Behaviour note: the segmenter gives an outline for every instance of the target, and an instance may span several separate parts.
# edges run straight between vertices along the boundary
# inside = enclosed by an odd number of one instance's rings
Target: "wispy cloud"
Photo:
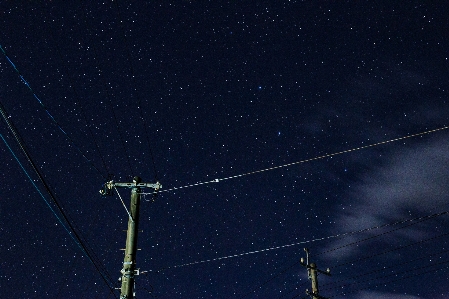
[[[419,299],[423,297],[412,296],[410,295],[401,295],[390,293],[370,292],[363,291],[359,293],[358,292],[357,298],[362,299]]]
[[[351,187],[352,191],[347,193],[348,199],[345,209],[336,216],[336,224],[335,229],[340,232],[359,230],[400,220],[439,212],[446,208],[449,197],[449,186],[447,182],[449,171],[447,165],[449,161],[449,142],[441,138],[430,141],[426,141],[418,145],[401,147],[388,159],[383,164],[372,169]],[[425,223],[423,224],[396,231],[388,235],[388,241],[409,239],[410,240],[417,240],[431,233]],[[364,247],[351,246],[329,252],[327,257],[341,260],[359,253]],[[369,231],[361,235],[356,235],[331,243],[328,249],[336,248],[348,243],[374,235],[380,231]]]

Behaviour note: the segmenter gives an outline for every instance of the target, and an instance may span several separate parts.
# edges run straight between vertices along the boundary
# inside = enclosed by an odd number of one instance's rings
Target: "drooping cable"
[[[223,178],[219,178],[209,181],[200,182],[183,186],[166,189],[159,191],[159,193],[166,192],[198,186],[213,183],[219,183],[219,182],[231,179],[239,178],[250,175],[292,166],[331,157],[347,153],[374,147],[398,141],[414,137],[416,137],[444,130],[449,129],[449,126],[442,127],[426,131],[409,135],[375,143],[364,146],[353,148],[346,150],[323,155],[294,162],[263,169],[248,172]],[[152,193],[141,193],[144,194],[154,194]]]
[[[404,219],[390,223],[375,226],[368,228],[358,230],[314,239],[289,244],[266,248],[258,250],[252,251],[231,255],[208,259],[170,266],[157,270],[147,270],[150,272],[161,272],[170,269],[177,268],[221,260],[245,256],[247,255],[265,252],[279,249],[301,245],[321,241],[332,239],[341,238],[351,235],[370,231],[391,226],[393,226],[404,223],[412,222],[404,226],[373,236],[343,245],[317,254],[320,255],[346,247],[358,244],[359,243],[365,241],[390,233],[422,222],[437,217],[448,214],[449,211],[445,211],[443,212],[437,213],[430,215],[422,216],[410,219]]]
[[[440,255],[449,252],[449,248],[445,250],[430,254],[426,254],[425,256],[418,258],[416,258],[416,257],[411,260],[406,261],[401,263],[396,263],[392,265],[388,266],[384,266],[380,268],[363,273],[359,273],[356,275],[348,277],[334,281],[321,285],[320,289],[325,290],[331,289],[331,286],[338,285],[343,282],[347,282],[348,280],[355,279],[359,279],[360,277],[367,276],[372,274],[377,273],[391,269],[396,269],[400,266],[406,265],[412,263],[416,263],[421,260],[428,259],[434,256]],[[427,241],[429,240],[423,240],[425,241],[421,241],[414,243],[417,244],[422,243]]]
[[[449,211],[444,211],[442,212],[433,214],[420,217],[413,219],[413,221],[416,221],[403,226],[378,234],[362,239],[342,245],[316,254],[317,256],[321,255],[338,250],[351,246],[357,245],[363,242],[377,238],[385,235],[411,226],[416,225],[420,223],[440,216],[445,215],[449,213]]]
[[[409,247],[436,239],[444,236],[449,235],[449,233],[447,233],[436,236],[406,245],[398,247],[366,257],[359,258],[359,259],[344,263],[335,265],[330,268],[334,269],[337,267],[352,263],[356,261],[359,261],[367,259],[399,250]],[[414,220],[420,220],[407,225],[390,231],[388,232],[376,235],[373,237],[378,237],[386,234],[409,226],[414,225],[427,220],[443,215],[447,214],[449,212],[441,212],[443,213],[438,213],[427,216],[420,217]],[[282,271],[278,274],[272,277],[266,281],[256,288],[245,294],[239,298],[243,298],[253,293],[269,282],[300,262],[298,261],[291,266]],[[373,239],[370,237],[356,242],[348,243],[354,245],[359,243],[363,241]],[[347,244],[343,248],[348,246]],[[328,252],[333,251],[329,250]],[[320,253],[319,255],[324,254]],[[282,295],[285,296],[286,294]]]
[[[103,179],[107,179],[106,178],[102,173],[93,163],[83,152],[80,148],[62,127],[58,121],[57,121],[34,91],[28,82],[20,72],[16,66],[12,61],[2,46],[0,44],[0,49],[3,54],[7,60],[17,73],[21,80],[26,86],[32,94],[34,98],[35,98],[45,111],[50,118],[64,135],[67,139],[77,150],[103,178]]]
[[[444,260],[446,261],[441,261],[437,263],[430,264],[426,264],[420,267],[418,267],[408,270],[407,273],[413,272],[419,270],[428,269],[428,271],[422,271],[418,273],[410,275],[403,276],[399,278],[392,280],[388,279],[388,284],[392,284],[392,283],[410,278],[433,272],[433,273],[439,270],[444,268],[448,269],[449,267],[447,266],[434,269],[429,269],[436,266],[449,264],[449,260]],[[334,287],[328,289],[339,289],[343,288],[347,286],[352,286],[356,284],[361,284],[366,283],[372,281],[379,280],[384,278],[388,278],[392,276],[398,277],[399,276],[397,272],[394,272],[389,274],[376,277],[366,280],[359,282],[351,282],[350,284],[346,284]],[[350,291],[346,291],[339,294],[339,295],[343,295],[356,292],[362,290],[367,289],[367,287],[363,288],[358,288]],[[370,285],[369,288],[383,284],[387,282],[380,282],[374,285]],[[334,295],[327,298],[333,298],[338,295]]]
[[[30,175],[24,167],[17,156],[14,152],[9,144],[0,132],[0,137],[14,158],[33,186],[39,194],[40,196],[59,222],[69,235],[76,244],[82,251],[85,255],[87,258],[87,256],[80,244],[75,238],[72,233],[67,227],[66,225],[53,208],[33,180]]]
[[[89,252],[80,235],[75,229],[69,220],[65,212],[53,193],[51,189],[45,180],[39,169],[32,159],[25,146],[23,140],[16,129],[1,102],[0,103],[0,113],[14,137],[22,152],[25,156],[32,167],[37,176],[60,213],[76,239],[78,244],[81,246],[82,250],[87,257],[94,266],[97,271],[101,276],[103,280],[108,287],[112,293],[114,292],[113,283],[107,279],[107,275],[100,270],[100,267],[94,260],[91,253]]]
[[[47,114],[60,130],[62,132],[63,132],[67,139],[78,151],[103,178],[103,180],[107,178],[101,172],[93,163],[82,151],[80,148],[67,133],[62,127],[56,119],[50,112],[41,100],[34,91],[31,86],[26,80],[15,65],[1,45],[0,44],[0,48],[5,57],[15,70],[24,84],[25,84],[33,95],[33,96],[39,103],[43,107]],[[109,281],[113,281],[108,274],[104,274],[108,277]],[[101,265],[101,261],[100,263],[98,258],[96,264]],[[71,223],[68,217],[66,222]],[[96,261],[95,260],[91,255],[92,261]],[[16,134],[19,133],[13,133],[17,139]],[[83,240],[83,244],[87,241]],[[6,113],[3,108],[3,113]],[[67,217],[69,215],[64,215]],[[94,254],[93,252],[89,254]],[[8,126],[11,126],[9,123]],[[32,163],[30,159],[30,163]],[[103,269],[105,271],[104,266]],[[108,273],[104,272],[102,273]]]
[[[83,119],[88,132],[90,141],[93,142],[95,151],[101,160],[104,171],[107,173],[107,180],[109,180],[111,175],[112,175],[107,164],[106,163],[99,145],[91,127],[92,127],[91,123],[88,118],[84,107],[81,103],[81,98],[74,83],[74,73],[69,71],[64,61],[63,55],[60,46],[60,42],[56,42],[58,40],[54,31],[55,31],[53,26],[49,25],[47,32],[51,32],[50,33],[55,43],[56,52],[57,52],[60,60],[60,64],[65,72],[65,74],[69,81],[69,86],[75,96],[74,104],[79,108],[79,111]],[[99,257],[96,255],[94,250],[91,250],[92,255],[98,263],[102,268],[103,272],[107,274],[110,281],[114,281],[110,276],[105,268],[101,262]],[[93,223],[95,223],[100,215],[98,212],[95,217],[92,218],[88,226],[89,230],[91,228]],[[69,262],[65,270],[69,274],[72,270],[74,264]],[[53,20],[56,19],[52,14],[50,9],[46,6],[47,10],[46,15],[50,16]],[[89,248],[94,248],[89,243],[85,237],[83,240]],[[56,297],[58,297],[62,289],[63,284],[61,284]],[[68,276],[64,274],[64,279],[67,280]],[[55,22],[44,22],[45,23],[50,24]],[[103,205],[107,203],[104,201]]]
[[[406,248],[410,247],[430,241],[449,235],[449,233],[445,233],[440,235],[418,241],[407,245],[395,247],[395,248],[384,251],[374,254],[358,258],[344,263],[340,263],[333,266],[332,267],[333,269],[339,267],[357,262],[363,261],[366,260],[383,255],[396,251]]]

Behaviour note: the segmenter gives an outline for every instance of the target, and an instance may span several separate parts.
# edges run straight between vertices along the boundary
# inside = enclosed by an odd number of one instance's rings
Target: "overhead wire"
[[[63,221],[50,204],[41,191],[37,186],[34,181],[21,162],[7,141],[0,132],[0,137],[22,170],[25,174],[28,179],[44,201],[47,206],[51,211],[54,215],[58,221],[66,231],[79,248],[84,252],[81,246],[77,240],[75,238],[72,233],[67,227],[65,223]]]
[[[164,268],[157,271],[158,272],[173,268],[182,267],[197,264],[215,261],[230,258],[242,256],[250,254],[264,252],[270,250],[278,249],[307,243],[315,241],[318,241],[335,237],[342,237],[350,234],[364,232],[370,230],[406,222],[409,221],[420,220],[419,222],[407,225],[400,228],[385,232],[376,236],[384,235],[395,231],[421,222],[442,215],[449,213],[446,211],[443,212],[417,218],[398,221],[396,222],[348,233],[322,238],[290,244],[268,248],[260,250],[210,259],[187,263]],[[293,163],[286,164],[257,171],[249,172],[244,174],[221,179],[217,179],[206,182],[187,185],[182,187],[163,190],[165,192],[183,188],[187,188],[204,184],[213,183],[228,179],[240,177],[265,171],[307,162],[337,155],[380,145],[392,142],[435,132],[449,128],[446,126],[431,130],[385,141],[365,146],[334,153],[300,161]],[[359,241],[349,243],[337,248],[331,249],[330,251],[338,250],[338,249],[353,245],[374,238],[373,236]],[[145,194],[153,194],[151,193],[142,193]],[[326,253],[324,252],[320,254]]]
[[[436,213],[431,215],[419,217],[413,220],[420,220],[413,223],[379,234],[353,242],[316,254],[317,256],[339,249],[358,244],[364,241],[370,240],[387,234],[422,222],[439,216],[446,215],[449,211],[444,211],[446,212]],[[416,245],[442,237],[449,235],[449,233],[445,233],[440,235],[421,240],[407,245],[395,247],[395,248],[379,253],[365,257],[360,258],[343,263],[332,266],[330,268],[334,269],[337,267],[361,261],[367,259],[382,255],[396,251]],[[330,289],[322,286],[321,289],[323,290]],[[361,276],[360,274],[355,277]],[[402,220],[401,223],[405,223]],[[329,284],[334,284],[333,282]]]
[[[94,259],[80,235],[70,221],[66,213],[59,202],[44,178],[39,169],[35,163],[32,159],[26,148],[22,138],[19,134],[12,121],[6,111],[1,102],[0,103],[0,112],[9,129],[13,135],[23,154],[24,154],[31,166],[37,176],[55,205],[62,216],[64,220],[69,227],[71,232],[76,239],[77,240],[76,244],[81,246],[82,251],[94,266],[111,292],[114,292],[114,290],[109,283],[111,283],[107,278],[107,274],[103,273],[100,268],[98,264]],[[4,141],[6,140],[2,138]]]
[[[273,247],[260,250],[225,256],[206,260],[202,260],[163,268],[156,271],[151,270],[145,271],[141,271],[146,273],[151,272],[161,272],[170,269],[215,261],[225,259],[243,256],[256,253],[293,246],[334,238],[340,238],[354,234],[365,232],[409,222],[413,222],[404,226],[367,238],[346,244],[317,254],[319,255],[342,248],[358,244],[365,241],[394,232],[401,229],[415,225],[424,221],[432,219],[449,213],[449,211],[444,211],[442,212],[410,219],[404,219],[390,223],[385,224],[350,232],[316,239],[289,244],[286,245]],[[278,276],[297,264],[297,262],[274,277],[270,278],[254,289],[249,292],[244,294],[242,298],[243,298],[253,293]],[[438,237],[444,236],[449,234],[449,233],[440,236],[429,238],[428,240],[436,239]],[[427,241],[427,239],[420,241],[422,242]],[[394,250],[389,251],[382,254],[385,254]],[[411,247],[413,245],[406,245]]]
[[[52,115],[43,102],[37,95],[29,83],[24,77],[6,52],[4,48],[0,45],[0,49],[8,61],[20,77],[21,81],[25,84],[32,94],[33,96],[39,103],[53,122],[54,122],[61,132],[63,132],[67,139],[78,151],[90,164],[99,174],[103,179],[107,179],[98,168],[94,164],[83,152],[80,148],[63,128],[53,115]],[[104,272],[105,269],[101,262],[97,258],[96,263],[98,263],[98,267],[102,267]],[[16,129],[14,127],[8,123],[11,131]],[[79,236],[83,241],[84,243],[88,243],[80,234]],[[68,218],[68,214],[64,214],[67,219],[68,223],[70,223]],[[3,106],[2,111],[6,113]],[[111,280],[109,275],[110,274],[106,274],[109,278]],[[19,133],[13,133],[15,136]],[[91,256],[93,262],[95,259]],[[90,251],[90,254],[92,254],[93,251]],[[75,225],[69,224],[73,227]],[[32,164],[31,160],[29,160]]]
[[[444,211],[442,212],[433,214],[419,217],[413,219],[413,221],[417,220],[416,221],[400,227],[375,235],[345,244],[316,254],[317,256],[321,255],[338,250],[351,246],[357,245],[363,242],[386,235],[405,228],[409,227],[434,218],[445,215],[449,213],[449,211]],[[401,221],[401,223],[405,223],[403,222]]]
[[[418,260],[428,259],[434,256],[443,254],[449,252],[449,249],[430,254],[426,254],[426,255],[419,258],[414,257],[412,260],[410,260],[400,263],[394,264],[390,266],[384,266],[381,268],[362,273],[358,273],[357,275],[352,276],[341,279],[324,284],[321,285],[320,289],[324,290],[328,290],[333,285],[337,285],[341,282],[345,282],[345,281],[357,278],[380,272],[390,269],[398,268],[400,266],[406,265],[415,262],[420,261]]]
[[[69,72],[68,69],[64,63],[63,55],[59,46],[59,42],[54,43],[60,60],[60,65],[62,65],[62,69],[64,70],[69,81],[69,85],[72,90],[74,95],[77,100],[73,102],[79,109],[81,115],[84,120],[86,126],[90,137],[90,141],[94,143],[96,151],[101,160],[103,167],[108,176],[103,175],[103,179],[109,180],[112,176],[101,151],[99,145],[95,136],[91,128],[91,124],[87,117],[84,107],[81,103],[81,98],[75,86],[73,78],[73,73]],[[110,275],[98,256],[96,255],[95,251],[91,248],[91,252],[96,261],[102,269],[108,276],[109,280],[113,281]],[[53,27],[49,25],[49,30],[47,30],[51,35],[54,41],[57,41],[54,31]],[[55,19],[50,10],[48,6],[44,6],[48,9],[46,15],[48,15]],[[92,248],[87,239],[83,238],[83,240],[88,247]],[[94,217],[91,222],[88,226],[90,228],[96,220]],[[74,266],[69,263],[69,267],[66,271],[71,272],[70,268]],[[62,289],[63,284],[62,284],[58,291],[57,298]],[[54,22],[44,22],[43,23],[50,24]],[[64,276],[64,279],[68,279],[68,276]],[[100,215],[97,213],[97,217]],[[71,219],[72,223],[74,221]]]
[[[445,233],[437,236],[435,236],[415,242],[407,245],[395,247],[395,248],[387,250],[382,252],[359,258],[344,263],[340,263],[332,266],[333,269],[342,266],[350,264],[357,262],[366,260],[383,255],[406,248],[414,246],[423,243],[443,237],[449,235],[449,233]]]
[[[51,211],[67,233],[68,233],[71,238],[80,249],[87,258],[89,258],[89,256],[80,243],[74,236],[71,231],[67,228],[67,226],[59,216],[53,208],[40,190],[37,186],[32,178],[23,165],[6,140],[0,132],[0,137],[3,141],[14,158],[33,186],[39,194],[40,196],[44,201],[47,206]],[[109,278],[108,276],[109,280],[111,280],[110,276]]]
[[[0,49],[3,54],[7,60],[17,73],[19,77],[32,94],[33,96],[38,102],[45,111],[50,118],[57,127],[64,135],[67,139],[75,148],[90,164],[105,180],[106,178],[102,173],[93,163],[86,155],[81,149],[67,133],[60,124],[50,112],[39,97],[37,95],[31,86],[18,69],[9,56],[6,52],[4,48],[0,45]]]
[[[189,188],[202,185],[214,183],[218,183],[222,181],[233,179],[269,171],[288,167],[309,162],[323,159],[347,153],[361,150],[378,146],[398,141],[433,133],[439,131],[445,130],[449,128],[449,126],[444,126],[439,128],[438,128],[404,136],[363,146],[353,148],[341,151],[314,157],[294,162],[262,169],[231,176],[222,178],[217,178],[209,181],[205,181],[167,189],[161,190],[160,189],[159,193],[168,192],[176,190]],[[144,194],[154,194],[152,193],[141,193]]]
[[[373,281],[393,276],[398,276],[398,272],[394,272],[389,274],[381,276],[376,277],[371,279],[360,282],[352,282],[349,284],[342,285],[335,287],[329,288],[329,290],[332,289],[342,288],[346,286],[352,286],[356,284],[361,284],[369,282],[369,281]],[[389,284],[409,278],[418,276],[432,272],[443,268],[438,268],[436,269],[432,269],[415,274],[411,275],[403,276],[397,279],[392,280],[388,279],[388,284]],[[408,270],[407,273],[419,270],[426,269],[436,266],[440,265],[449,264],[449,258],[448,260],[437,262],[439,263],[428,264]],[[340,294],[356,293],[355,292],[373,287],[373,284],[368,287],[355,289],[355,290],[341,292]],[[381,284],[385,284],[387,282],[380,282],[375,285],[376,286]],[[327,298],[332,298],[338,295],[334,295]],[[449,268],[449,265],[444,268]]]
[[[449,235],[449,232],[441,235],[418,241],[411,244],[406,245],[397,247],[380,253],[348,262],[340,264],[335,265],[330,268],[334,269],[340,266],[352,263],[378,256],[409,247],[422,243],[436,239],[444,236]],[[414,219],[419,221],[413,223],[393,230],[376,235],[373,237],[366,238],[362,240],[357,240],[359,241],[349,243],[351,245],[359,244],[360,242],[365,241],[372,239],[376,237],[382,236],[397,230],[414,225],[433,218],[447,214],[449,212],[445,212],[437,213],[432,215],[419,217]],[[280,273],[265,281],[259,286],[239,298],[243,298],[253,293],[272,280],[288,270],[299,263],[299,260],[291,266],[280,272]],[[334,250],[330,250],[318,254],[316,256],[329,252]],[[340,248],[344,248],[350,245],[346,244]],[[396,224],[400,223],[404,223],[404,221],[394,223]],[[391,225],[386,225],[382,227],[390,226]]]
[[[381,236],[400,229],[411,226],[436,217],[444,215],[449,213],[449,211],[444,211],[439,213],[407,219],[403,219],[393,222],[362,229],[339,234],[297,242],[289,244],[265,248],[263,249],[251,251],[230,255],[207,259],[170,266],[165,267],[158,270],[148,270],[148,272],[161,272],[166,270],[199,264],[217,261],[220,260],[240,257],[252,254],[260,253],[279,249],[301,245],[321,241],[337,238],[342,238],[350,235],[357,234],[374,230],[387,227],[409,222],[413,222],[400,228],[398,228],[367,238],[346,244],[317,254],[320,255],[346,247],[358,244],[358,243],[372,239],[376,237]],[[415,223],[412,221],[418,221]]]
[[[297,164],[311,161],[321,159],[339,154],[362,149],[394,141],[401,140],[407,138],[413,137],[448,128],[449,127],[445,127],[433,130],[408,136],[401,138],[394,139],[389,141],[379,143],[345,151],[318,157],[297,162],[278,166],[260,170],[246,173],[244,174],[215,180],[207,182],[199,183],[170,189],[161,191],[161,192],[165,192],[183,188],[191,187],[196,186],[201,184],[205,184],[240,177],[251,174],[277,169],[283,167],[291,166]],[[35,97],[42,105],[46,110],[47,114],[58,124],[50,114],[43,104],[37,97],[34,92],[29,85],[23,78],[16,68],[16,70],[20,77],[25,84],[33,93]],[[15,67],[11,60],[8,57],[1,46],[0,47],[10,63]],[[153,166],[155,166],[153,156],[150,146],[150,151],[153,162]],[[59,127],[63,133],[67,135],[63,129]],[[150,144],[149,141],[148,134],[146,134],[148,143]],[[157,178],[157,172],[155,167],[155,177]],[[123,204],[126,208],[121,198],[119,193],[117,192]],[[142,120],[145,122],[142,114],[141,116]],[[285,246],[280,246],[276,248],[282,248]],[[287,245],[284,247],[293,246],[291,245]],[[144,122],[144,126],[146,130],[146,126]],[[127,155],[128,160],[130,155]],[[259,252],[266,251],[267,250],[263,250]],[[84,156],[86,159],[88,157]],[[297,244],[302,244],[301,242]],[[141,109],[138,110],[141,112]]]

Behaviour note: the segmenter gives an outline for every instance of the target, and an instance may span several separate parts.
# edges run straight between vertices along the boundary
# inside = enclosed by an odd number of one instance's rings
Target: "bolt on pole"
[[[131,299],[135,297],[134,288],[135,276],[139,275],[139,269],[136,269],[136,263],[137,243],[140,207],[140,198],[141,188],[147,187],[152,188],[157,192],[162,186],[157,182],[156,184],[146,183],[141,183],[141,179],[139,177],[135,177],[132,183],[116,183],[112,181],[108,182],[100,192],[103,195],[112,195],[112,188],[120,187],[131,188],[131,200],[129,214],[126,244],[123,266],[122,270],[120,271],[122,275],[120,279],[122,281],[120,299]]]
[[[303,248],[306,253],[307,258],[305,263],[303,258],[302,257],[300,261],[301,265],[302,265],[308,269],[308,278],[311,280],[312,284],[312,290],[311,294],[308,290],[306,290],[306,294],[310,295],[312,299],[328,299],[324,297],[319,295],[318,278],[318,272],[326,275],[330,276],[330,270],[328,267],[326,271],[323,271],[318,269],[316,264],[314,263],[310,263],[309,265],[309,251],[307,248]]]

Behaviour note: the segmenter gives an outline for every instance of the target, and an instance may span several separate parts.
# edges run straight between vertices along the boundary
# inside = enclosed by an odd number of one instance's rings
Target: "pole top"
[[[155,190],[156,193],[162,186],[159,182],[153,183],[142,183],[140,177],[137,176],[133,178],[133,182],[131,183],[121,183],[115,182],[112,180],[104,184],[102,189],[100,190],[100,194],[103,195],[112,195],[112,189],[115,188],[119,187],[124,188],[151,188]]]

